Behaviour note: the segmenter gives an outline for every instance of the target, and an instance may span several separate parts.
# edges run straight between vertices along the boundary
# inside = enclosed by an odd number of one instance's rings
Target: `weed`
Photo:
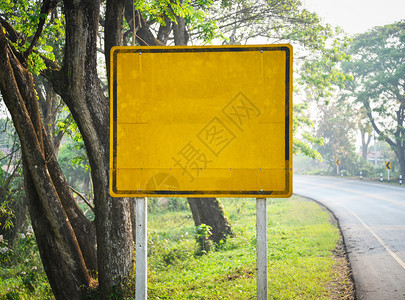
[[[15,243],[13,249],[8,250],[9,255],[7,258],[0,261],[0,298],[11,299],[47,299],[52,298],[52,293],[41,263],[34,235],[31,226],[29,226],[24,233],[21,234],[19,238]],[[4,239],[0,238],[2,248],[7,243]]]
[[[197,255],[202,255],[208,253],[213,247],[212,241],[209,239],[212,234],[212,227],[208,225],[204,224],[200,224],[202,225],[196,226],[196,233],[195,238],[198,245]]]

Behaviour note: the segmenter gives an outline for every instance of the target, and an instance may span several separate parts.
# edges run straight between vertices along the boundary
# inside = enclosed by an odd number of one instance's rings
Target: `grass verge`
[[[148,299],[256,299],[256,277],[255,262],[256,256],[255,199],[223,199],[223,204],[234,229],[235,237],[229,239],[215,250],[203,256],[195,256],[196,244],[194,238],[194,224],[189,210],[149,212],[149,260]],[[316,203],[296,197],[286,200],[278,199],[268,200],[268,278],[269,299],[350,299],[351,289],[343,290],[340,283],[350,284],[349,273],[342,277],[340,273],[343,269],[336,266],[345,262],[335,260],[334,251],[341,241],[338,228],[330,222],[331,215]]]

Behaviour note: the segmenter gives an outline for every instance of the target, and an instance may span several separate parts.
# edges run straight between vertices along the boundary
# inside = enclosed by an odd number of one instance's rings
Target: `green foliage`
[[[197,255],[201,255],[206,254],[211,250],[213,245],[211,240],[209,240],[209,239],[212,234],[212,227],[208,225],[204,224],[202,224],[196,227],[196,234],[195,236],[198,247]]]
[[[352,117],[352,112],[349,106],[344,103],[337,103],[336,101],[332,101],[328,104],[319,104],[319,122],[317,132],[317,137],[324,139],[324,144],[317,147],[317,149],[324,159],[327,165],[329,174],[336,174],[336,168],[335,163],[336,159],[340,159],[342,163],[340,169],[349,173],[345,175],[358,175],[358,167],[357,167],[359,158],[355,152],[354,142],[355,134],[355,123]]]
[[[323,159],[319,152],[314,149],[315,146],[322,146],[324,142],[323,138],[316,138],[312,133],[308,131],[308,128],[312,129],[314,126],[313,122],[305,114],[308,109],[308,103],[302,103],[300,104],[294,104],[293,111],[293,130],[294,134],[293,143],[293,154],[299,154],[301,153],[311,158],[316,159],[322,161]],[[298,135],[301,138],[297,138]]]
[[[77,189],[79,184],[83,183],[89,176],[90,165],[89,164],[83,139],[78,127],[71,114],[66,115],[69,109],[65,108],[61,114],[66,116],[61,118],[57,123],[57,132],[64,132],[64,140],[59,150],[58,161],[66,178],[72,178],[69,181],[74,183],[74,187]]]
[[[79,149],[84,147],[84,142],[81,134],[78,128],[77,124],[70,113],[68,115],[68,108],[66,107],[62,110],[61,115],[62,113],[62,117],[61,119],[57,121],[57,133],[59,132],[63,132],[64,134],[69,136],[75,143],[76,141],[76,145],[75,147]]]
[[[203,256],[194,256],[196,245],[193,222],[189,211],[163,211],[148,215],[149,226],[148,255],[149,262],[148,299],[248,299],[256,297],[256,272],[255,201],[251,199],[221,199],[233,225],[235,237],[229,239],[219,247]],[[329,223],[329,214],[313,202],[303,201],[299,198],[288,200],[274,199],[268,201],[269,281],[269,299],[327,299],[331,282],[336,272],[333,268],[332,252],[339,238],[338,229]]]
[[[62,169],[65,176],[68,180],[72,187],[80,190],[82,185],[89,181],[89,164],[85,150],[83,144],[77,143],[70,139],[71,138],[66,138],[66,143],[60,146],[59,152],[58,161]]]
[[[135,8],[140,10],[149,23],[154,23],[156,22],[162,25],[166,25],[165,17],[167,17],[173,22],[177,24],[177,17],[184,18],[187,28],[191,31],[197,30],[199,33],[198,37],[202,39],[204,43],[208,43],[218,35],[218,29],[215,21],[208,19],[207,12],[208,8],[212,5],[213,1],[211,0],[199,0],[195,1],[189,0],[185,0],[181,1],[177,0],[173,1],[169,0],[139,0],[135,2]]]
[[[172,198],[148,198],[148,211],[152,213],[156,213],[166,211],[187,211],[189,210],[189,206],[186,198],[170,197]]]
[[[315,48],[313,48],[312,53],[306,57],[304,61],[300,63],[300,68],[298,82],[302,85],[308,87],[311,92],[311,96],[316,100],[324,99],[333,96],[333,93],[339,88],[343,88],[346,82],[351,80],[352,76],[341,71],[340,64],[351,59],[347,52],[347,48],[351,42],[351,38],[344,34],[344,32],[338,28],[333,30],[330,26],[325,25],[325,29],[324,42],[319,44],[315,43]]]
[[[0,225],[2,229],[9,230],[13,227],[13,222],[14,216],[15,218],[14,212],[11,206],[10,200],[6,200],[0,203],[0,222],[1,220]],[[1,181],[2,173],[4,174],[4,173],[1,169],[0,172],[0,179]],[[7,196],[9,195],[5,195],[3,196]]]
[[[356,36],[350,50],[353,57],[352,61],[348,62],[343,65],[344,70],[353,77],[353,81],[347,84],[347,97],[354,97],[355,101],[362,104],[368,117],[381,140],[385,140],[396,154],[400,162],[403,171],[405,171],[405,127],[405,120],[404,116],[405,110],[405,67],[403,58],[405,57],[405,21],[401,21],[393,24],[377,27],[365,33]]]
[[[0,299],[48,299],[52,297],[52,293],[41,263],[34,235],[30,225],[20,237],[14,245],[12,249],[8,249],[8,255],[7,260],[0,259]],[[5,240],[1,241],[2,237],[0,235],[0,257],[3,258],[2,253],[4,248]]]
[[[5,264],[9,264],[11,261],[13,253],[13,250],[8,247],[9,246],[7,241],[4,239],[3,235],[0,235],[0,263],[1,265]]]
[[[42,1],[22,0],[14,1],[6,0],[0,2],[0,14],[7,16],[7,20],[19,34],[17,41],[13,42],[13,46],[22,52],[28,49],[30,42],[34,36],[40,19],[47,19],[46,15],[40,13]],[[61,19],[55,18],[50,19],[47,20],[42,34],[34,48],[34,52],[28,57],[28,62],[31,72],[37,75],[46,68],[43,58],[55,60],[55,52],[61,52],[63,38],[65,34],[64,25],[64,20],[62,15]]]
[[[20,146],[17,135],[12,125],[11,121],[2,119],[0,120],[0,166],[3,168],[0,168],[0,233],[4,235],[4,238],[9,239],[12,243],[16,234],[18,234],[19,227],[21,220],[21,212],[16,210],[19,206],[23,206],[24,198],[22,171],[20,164]],[[1,150],[1,148],[4,149],[5,154]]]
[[[160,210],[149,214],[148,253],[149,268],[148,287],[148,299],[216,299],[220,297],[224,299],[248,299],[256,296],[255,262],[256,258],[255,217],[255,201],[244,199],[221,199],[234,225],[235,237],[229,239],[220,247],[203,256],[195,256],[196,245],[194,224],[189,211]],[[328,299],[328,290],[336,272],[333,268],[332,252],[339,237],[337,228],[328,223],[330,215],[313,202],[303,201],[297,197],[291,200],[272,199],[268,201],[269,279],[269,298],[286,299],[298,298],[305,299]],[[8,262],[0,264],[0,298],[13,299],[40,299],[51,298],[51,291],[40,263],[39,256],[31,228],[17,242]],[[133,297],[133,279],[112,291],[109,295],[114,298],[122,288],[126,289],[126,296]],[[89,299],[100,297],[97,291],[91,291]],[[203,229],[203,235],[207,235],[207,230]]]

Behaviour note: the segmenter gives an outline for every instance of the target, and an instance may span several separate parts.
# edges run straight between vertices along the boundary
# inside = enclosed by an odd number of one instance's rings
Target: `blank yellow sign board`
[[[165,196],[172,197],[289,197],[292,193],[292,47],[288,45],[262,45],[258,46],[154,47],[114,47],[111,52],[111,92],[110,191],[112,196],[121,197]]]

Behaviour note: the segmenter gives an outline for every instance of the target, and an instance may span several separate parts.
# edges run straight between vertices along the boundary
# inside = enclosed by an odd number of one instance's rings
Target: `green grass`
[[[222,199],[226,213],[232,225],[234,236],[205,255],[197,255],[198,249],[195,238],[196,232],[190,211],[184,199],[171,199],[164,207],[155,199],[150,199],[148,219],[148,299],[256,299],[256,216],[254,199]],[[334,262],[332,252],[339,240],[339,233],[337,228],[329,222],[330,215],[316,203],[295,197],[286,200],[278,199],[268,200],[268,281],[269,299],[327,299],[329,294],[328,287],[333,286],[337,274],[332,267]],[[0,299],[43,299],[52,298],[52,294],[40,261],[34,237],[30,234],[19,240],[9,261],[3,254],[0,266]]]
[[[149,262],[148,299],[256,299],[256,279],[255,262],[256,256],[255,199],[222,199],[225,209],[232,224],[235,235],[217,249],[203,256],[195,256],[196,248],[194,237],[194,225],[189,211],[149,213]],[[313,202],[294,197],[288,200],[268,200],[268,286],[270,299],[301,299],[328,298],[328,287],[334,277],[332,251],[339,239],[338,229],[329,222],[329,214]]]
[[[0,255],[0,299],[16,299],[20,300],[27,299],[52,299],[54,298],[39,257],[39,253],[33,233],[30,231],[22,235],[17,241],[15,246],[7,252],[7,256],[4,253]],[[0,244],[0,248],[3,248],[7,246],[4,241]]]

